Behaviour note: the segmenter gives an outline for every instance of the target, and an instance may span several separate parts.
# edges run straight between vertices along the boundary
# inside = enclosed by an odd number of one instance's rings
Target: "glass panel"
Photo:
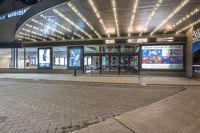
[[[99,60],[100,62],[100,57],[98,56],[85,56],[84,59],[84,68],[86,73],[99,73],[100,68],[100,64]]]
[[[130,46],[122,45],[121,48],[121,52],[124,53],[133,53],[133,46],[129,45]]]
[[[12,61],[11,60],[11,49],[0,49],[0,68],[11,68]]]
[[[139,47],[140,46],[136,45],[134,47],[134,52],[137,53],[139,52]]]
[[[121,72],[129,72],[130,70],[130,61],[129,56],[121,56]]]
[[[19,50],[18,48],[18,68],[24,68],[24,48],[20,48]]]
[[[119,57],[117,56],[111,56],[110,61],[110,71],[118,71],[119,61]]]
[[[25,68],[32,69],[37,69],[38,60],[37,55],[37,48],[26,48],[26,59]]]
[[[60,58],[60,65],[65,65],[65,58]]]
[[[66,69],[67,67],[67,48],[65,47],[53,47],[53,68],[56,69]]]
[[[84,53],[99,53],[100,51],[100,46],[85,46],[84,49]]]
[[[102,56],[102,69],[106,71],[109,71],[109,56],[107,54],[106,56]]]
[[[54,58],[55,62],[54,60],[54,65],[57,65],[55,66],[60,65],[60,58]]]
[[[102,46],[102,53],[118,53],[119,51],[119,46]]]

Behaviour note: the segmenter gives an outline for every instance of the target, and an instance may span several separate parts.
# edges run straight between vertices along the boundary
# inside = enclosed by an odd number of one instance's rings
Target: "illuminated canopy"
[[[197,25],[200,23],[200,0],[184,0],[180,1],[170,0],[70,0],[72,1],[65,2],[55,6],[37,14],[30,18],[21,25],[17,29],[15,37],[17,41],[29,41],[33,42],[40,41],[58,41],[65,40],[88,39],[96,39],[118,37],[137,36],[163,34],[173,33],[179,34],[186,31],[189,27]]]

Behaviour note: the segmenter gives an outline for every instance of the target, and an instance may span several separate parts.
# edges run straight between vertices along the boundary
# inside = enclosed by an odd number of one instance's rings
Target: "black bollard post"
[[[75,68],[74,70],[74,76],[78,75],[77,74],[77,72]]]

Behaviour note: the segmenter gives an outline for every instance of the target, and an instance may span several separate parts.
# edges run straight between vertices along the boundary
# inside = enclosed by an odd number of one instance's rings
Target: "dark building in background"
[[[2,14],[13,11],[14,10],[15,10],[29,6],[33,4],[35,4],[40,1],[42,0],[0,0],[0,14]]]

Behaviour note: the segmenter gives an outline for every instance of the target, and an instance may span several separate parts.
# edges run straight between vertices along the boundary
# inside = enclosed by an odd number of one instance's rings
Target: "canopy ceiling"
[[[151,36],[159,34],[177,34],[186,31],[190,26],[194,25],[198,25],[200,22],[200,0],[72,0],[51,8],[34,16],[28,20],[20,26],[16,33],[16,40],[21,41],[54,41],[65,40],[88,39],[102,38],[119,37],[151,35]]]

